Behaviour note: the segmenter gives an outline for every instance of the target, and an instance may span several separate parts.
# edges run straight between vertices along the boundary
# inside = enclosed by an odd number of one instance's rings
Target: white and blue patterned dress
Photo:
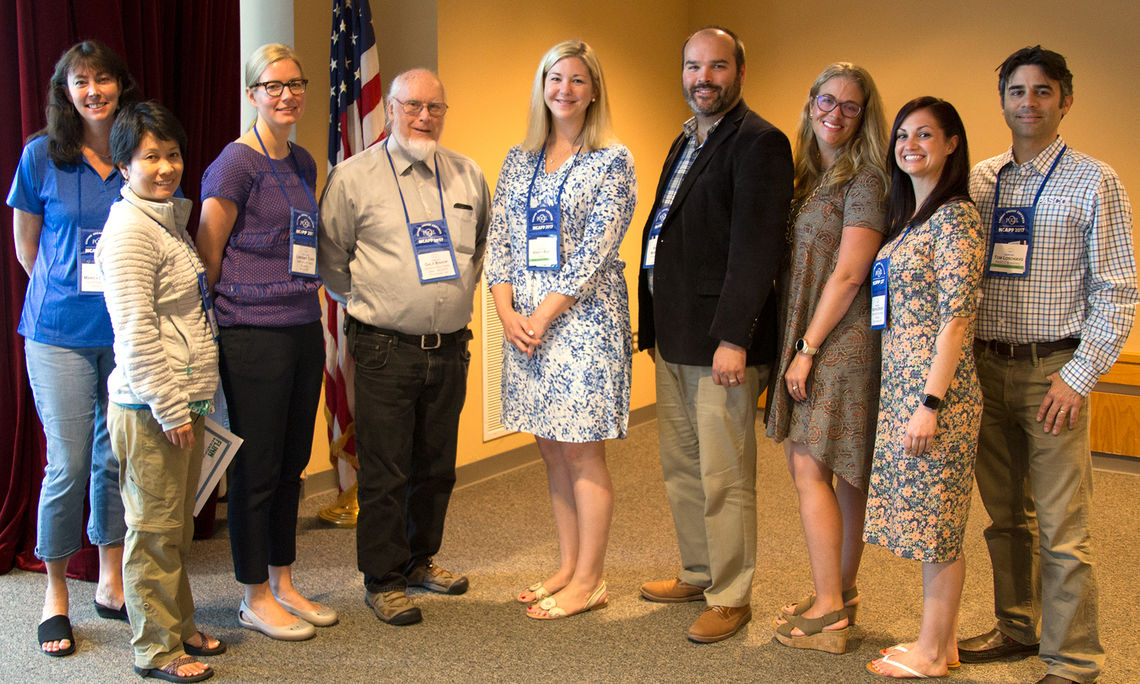
[[[495,191],[485,262],[487,285],[512,284],[515,310],[528,318],[549,293],[555,292],[575,297],[578,301],[553,321],[531,359],[508,342],[504,342],[502,384],[502,424],[507,428],[558,441],[583,442],[625,437],[628,425],[632,348],[627,288],[619,249],[636,207],[636,181],[632,155],[622,144],[571,157],[556,172],[534,174],[540,155],[513,146],[504,162]],[[555,205],[562,182],[560,260],[559,270],[527,270],[526,211],[532,176],[531,206]]]

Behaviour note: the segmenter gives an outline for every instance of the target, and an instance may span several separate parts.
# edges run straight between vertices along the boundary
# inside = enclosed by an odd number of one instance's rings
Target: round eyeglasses
[[[815,103],[818,109],[823,112],[831,112],[838,106],[843,116],[850,119],[855,119],[863,110],[863,106],[850,101],[840,102],[830,95],[826,94],[820,94],[815,97]]]
[[[273,81],[258,82],[251,85],[250,88],[263,87],[267,95],[273,97],[277,97],[281,95],[286,86],[292,95],[301,95],[305,93],[307,89],[308,79],[295,79],[287,82]]]
[[[404,113],[409,116],[417,116],[425,107],[432,118],[440,118],[446,113],[449,107],[445,102],[423,102],[416,100],[403,101],[393,98],[396,102],[400,104]]]

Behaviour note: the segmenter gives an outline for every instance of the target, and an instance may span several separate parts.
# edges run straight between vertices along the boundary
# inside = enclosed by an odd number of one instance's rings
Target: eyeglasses
[[[856,118],[863,110],[862,106],[851,101],[839,102],[833,97],[827,94],[820,94],[815,97],[815,103],[818,109],[823,112],[831,112],[838,106],[843,116],[850,119]]]
[[[305,93],[307,89],[308,79],[295,79],[284,83],[280,81],[275,81],[258,82],[251,85],[250,88],[263,87],[267,95],[271,97],[277,97],[281,95],[286,86],[292,95],[301,95]]]
[[[400,104],[404,113],[409,116],[417,116],[425,107],[432,118],[440,118],[446,113],[449,107],[446,103],[440,102],[423,102],[416,100],[403,101],[393,98],[396,102]]]

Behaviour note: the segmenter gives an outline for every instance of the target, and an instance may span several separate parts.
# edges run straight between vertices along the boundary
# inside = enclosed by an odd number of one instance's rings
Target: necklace
[[[85,145],[84,148],[89,151],[99,159],[105,163],[110,164],[112,159],[110,151],[104,154],[99,152],[93,148],[89,146]]]
[[[793,244],[795,226],[799,217],[807,205],[811,203],[816,197],[823,186],[822,177],[816,181],[810,194],[801,202],[797,204],[793,201],[794,210],[791,214],[787,225],[785,237],[787,246]]]

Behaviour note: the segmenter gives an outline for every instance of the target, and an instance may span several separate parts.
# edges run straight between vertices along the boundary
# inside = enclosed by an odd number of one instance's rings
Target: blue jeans
[[[82,547],[83,499],[90,483],[90,518],[86,533],[93,544],[103,546],[121,544],[125,535],[124,509],[119,490],[119,463],[112,451],[107,426],[108,393],[106,380],[114,366],[112,347],[66,348],[29,340],[25,341],[27,369],[35,403],[46,437],[47,464],[41,486],[38,511],[36,556],[44,561],[65,560]]]

